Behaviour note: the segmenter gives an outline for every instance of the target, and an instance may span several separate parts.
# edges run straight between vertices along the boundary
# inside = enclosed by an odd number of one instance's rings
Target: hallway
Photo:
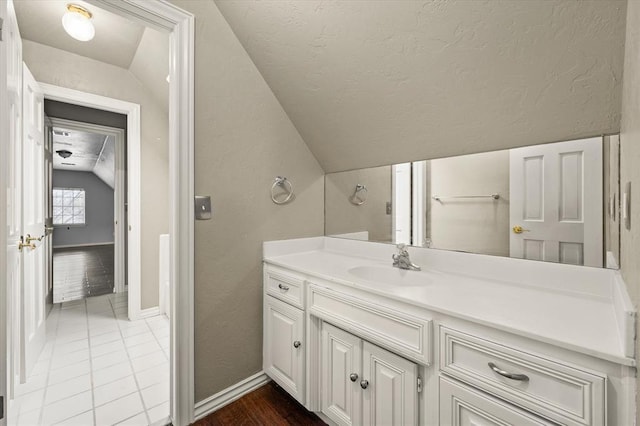
[[[113,425],[117,424],[138,425],[162,424],[169,414],[169,321],[164,315],[132,322],[127,319],[127,294],[112,294],[78,300],[55,305],[47,320],[47,343],[27,383],[20,386],[10,412],[14,417],[9,419],[9,425],[25,426],[62,424],[71,425]]]

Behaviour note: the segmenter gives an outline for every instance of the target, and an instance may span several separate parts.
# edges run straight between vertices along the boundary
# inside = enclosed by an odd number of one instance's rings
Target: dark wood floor
[[[53,248],[53,261],[54,303],[82,299],[86,297],[95,296],[112,293],[114,288],[114,245],[91,246],[68,248]]]
[[[194,426],[234,426],[238,425],[243,426],[263,425],[276,426],[309,425],[327,425],[315,415],[307,410],[272,381],[258,389],[202,419],[196,422]]]

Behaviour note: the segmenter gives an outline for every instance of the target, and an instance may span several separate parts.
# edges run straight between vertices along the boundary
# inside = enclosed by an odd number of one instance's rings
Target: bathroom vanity
[[[411,260],[422,267],[422,271],[408,271],[392,267],[393,245],[323,237],[264,243],[264,330],[263,371],[310,411],[317,412],[326,422],[342,425],[633,425],[635,360],[635,314],[618,271],[410,247]]]

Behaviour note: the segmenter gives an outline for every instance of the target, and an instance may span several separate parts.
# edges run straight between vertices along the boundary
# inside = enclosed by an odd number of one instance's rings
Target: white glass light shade
[[[83,13],[77,10],[76,7],[68,7],[67,11],[62,18],[62,23],[65,30],[70,36],[79,41],[88,41],[94,38],[95,32],[94,27],[90,20],[91,15],[87,12]]]

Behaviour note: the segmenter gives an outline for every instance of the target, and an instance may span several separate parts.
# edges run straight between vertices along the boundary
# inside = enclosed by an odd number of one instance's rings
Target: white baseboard
[[[114,242],[97,242],[95,243],[71,244],[72,245],[54,245],[52,249],[65,248],[88,247],[95,246],[114,245]]]
[[[129,319],[133,321],[152,317],[160,315],[160,310],[158,306],[148,308],[129,313]]]
[[[210,397],[195,404],[194,419],[197,420],[206,416],[212,413],[247,394],[269,382],[270,378],[262,371],[254,375],[211,396]]]

